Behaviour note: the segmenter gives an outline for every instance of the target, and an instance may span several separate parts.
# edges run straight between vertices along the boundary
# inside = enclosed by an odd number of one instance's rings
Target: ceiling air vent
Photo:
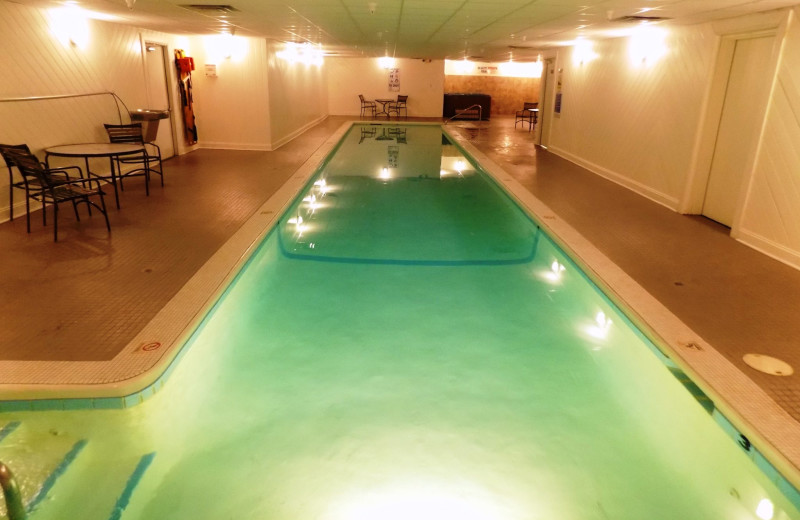
[[[231,5],[225,4],[184,4],[179,6],[186,9],[208,14],[226,14],[239,11]]]
[[[628,15],[609,20],[613,22],[630,23],[653,22],[659,22],[664,21],[672,19],[668,17],[655,16],[639,15]]]

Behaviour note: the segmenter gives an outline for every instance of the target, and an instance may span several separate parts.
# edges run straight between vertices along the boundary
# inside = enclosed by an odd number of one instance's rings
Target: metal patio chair
[[[104,200],[104,193],[101,189],[99,180],[92,178],[83,178],[82,171],[79,178],[74,179],[54,177],[58,170],[50,170],[37,159],[35,155],[23,149],[18,149],[5,148],[4,152],[21,173],[26,184],[26,193],[29,198],[42,203],[44,213],[48,204],[52,205],[54,209],[54,241],[58,241],[58,207],[60,203],[71,202],[78,222],[80,220],[77,205],[85,202],[90,216],[92,206],[98,209],[104,216],[107,228],[110,233],[110,225]],[[100,196],[100,205],[91,200],[91,196]]]
[[[397,100],[389,105],[387,111],[390,115],[393,111],[396,114],[398,119],[399,119],[401,115],[401,110],[406,120],[408,118],[407,111],[407,102],[408,96],[404,95],[398,95]]]
[[[522,110],[515,111],[515,129],[518,123],[527,124],[529,127],[529,132],[536,125],[538,118],[538,113],[534,110],[538,109],[538,103],[525,102]]]
[[[9,220],[13,221],[14,215],[13,216],[14,203],[13,198],[14,190],[17,189],[24,191],[26,195],[26,218],[27,230],[30,234],[30,206],[31,194],[42,190],[43,188],[36,179],[27,179],[22,175],[20,179],[15,180],[14,170],[16,167],[12,160],[12,151],[19,151],[31,154],[29,147],[25,144],[15,145],[10,145],[0,144],[0,155],[6,164],[9,176]],[[69,180],[69,170],[76,170],[81,177],[82,171],[77,167],[60,167],[49,170],[51,175],[57,181]],[[43,225],[46,225],[46,212],[43,207],[42,215],[43,219]]]
[[[143,146],[145,150],[144,155],[127,156],[119,157],[117,161],[121,181],[126,176],[144,175],[146,182],[149,186],[150,174],[155,173],[160,176],[161,186],[164,187],[163,172],[163,167],[160,147],[152,142],[144,142],[142,123],[132,123],[119,125],[111,124],[104,124],[107,133],[111,143],[139,144]],[[143,165],[123,174],[121,167],[123,165]],[[146,191],[149,196],[149,187]]]
[[[362,94],[358,95],[361,103],[360,112],[360,117],[364,117],[367,112],[371,112],[373,119],[376,115],[377,105],[375,101],[370,101],[366,100]]]

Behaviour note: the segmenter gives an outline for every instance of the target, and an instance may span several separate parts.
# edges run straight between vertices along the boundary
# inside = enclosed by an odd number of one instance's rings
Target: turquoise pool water
[[[699,391],[681,382],[655,349],[509,198],[433,126],[384,127],[355,126],[263,244],[194,336],[164,388],[142,404],[130,409],[0,413],[0,458],[15,470],[34,519],[94,519],[457,520],[758,519],[770,499],[776,519],[800,518],[775,475],[760,471],[751,454],[738,446]]]

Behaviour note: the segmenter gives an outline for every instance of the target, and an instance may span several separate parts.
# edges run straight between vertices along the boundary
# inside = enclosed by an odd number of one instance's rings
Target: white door
[[[752,158],[764,115],[761,110],[763,97],[769,85],[771,56],[775,36],[763,36],[736,41],[710,172],[703,205],[702,214],[731,228],[734,219],[743,183],[747,174],[746,168],[752,164]]]
[[[146,43],[145,64],[148,96],[150,105],[147,109],[160,110],[170,110],[170,101],[166,71],[165,67],[168,62],[166,58],[167,48],[162,45],[151,43]],[[172,129],[171,112],[170,118],[160,120],[155,142],[161,149],[163,159],[171,157],[175,154]]]
[[[555,82],[555,66],[553,59],[547,59],[544,63],[543,79],[545,83],[544,88],[543,96],[539,104],[539,144],[544,148],[548,147],[552,114],[551,107],[552,107]]]

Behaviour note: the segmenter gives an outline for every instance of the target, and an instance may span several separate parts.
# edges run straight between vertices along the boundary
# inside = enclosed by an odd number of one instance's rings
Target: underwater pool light
[[[552,272],[548,273],[550,278],[555,281],[560,280],[562,275],[566,268],[561,264],[557,261],[554,260],[551,266],[551,271]]]
[[[759,519],[764,520],[772,520],[774,513],[774,506],[772,502],[768,499],[764,497],[759,503],[756,509],[756,515]]]
[[[591,336],[600,339],[605,339],[607,336],[613,321],[608,317],[607,317],[603,311],[598,311],[595,317],[594,325],[589,326],[584,330]]]

